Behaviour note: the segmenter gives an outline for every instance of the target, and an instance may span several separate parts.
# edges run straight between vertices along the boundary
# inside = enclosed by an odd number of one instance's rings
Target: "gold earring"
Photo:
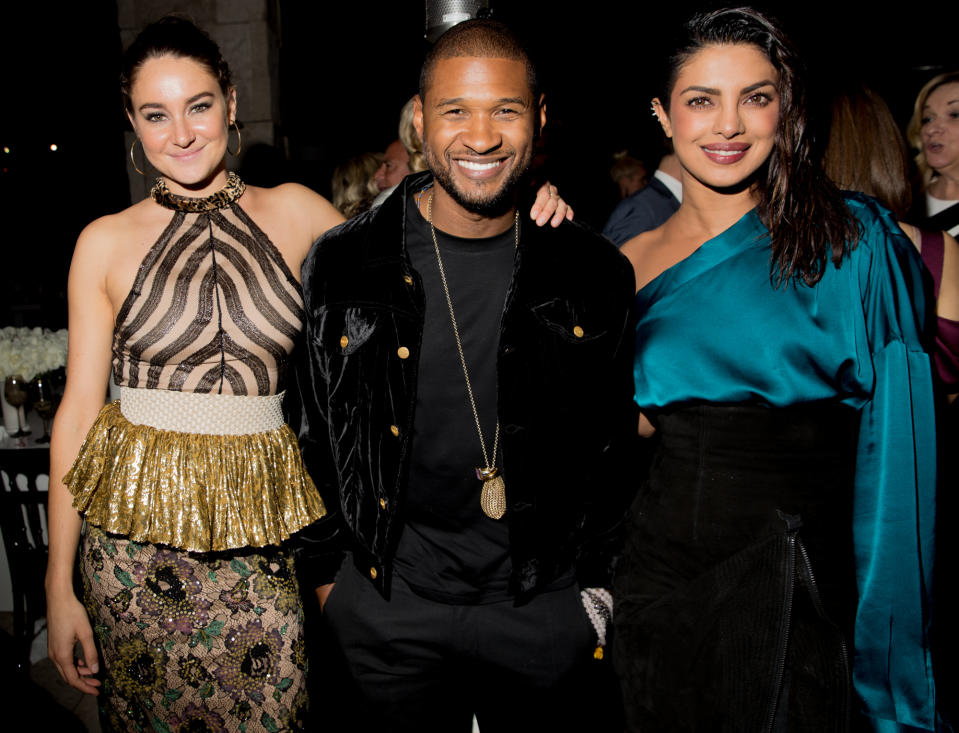
[[[136,143],[141,140],[136,136],[131,145],[130,152],[130,156],[131,162],[135,170],[142,176],[146,175],[137,165],[134,156],[134,150]]]
[[[230,126],[234,127],[236,130],[238,138],[238,143],[237,148],[235,152],[229,150],[229,146],[227,144],[227,152],[234,157],[238,156],[242,149],[242,139],[241,134],[239,128],[235,120],[230,122]],[[229,134],[229,125],[228,127],[228,136]]]

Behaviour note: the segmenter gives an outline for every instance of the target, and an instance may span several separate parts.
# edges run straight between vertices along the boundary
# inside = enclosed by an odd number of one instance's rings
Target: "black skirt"
[[[659,442],[648,481],[634,503],[628,537],[615,585],[615,657],[631,731],[847,731],[853,706],[851,644],[856,604],[851,515],[858,412],[836,404],[772,409],[759,406],[692,406],[653,416]]]

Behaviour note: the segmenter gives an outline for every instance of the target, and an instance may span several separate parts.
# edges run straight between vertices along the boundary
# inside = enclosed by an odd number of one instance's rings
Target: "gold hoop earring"
[[[131,162],[135,170],[142,176],[146,175],[137,165],[134,156],[134,150],[136,143],[141,140],[136,136],[134,140],[131,144],[130,151],[130,156]]]
[[[231,156],[237,157],[240,153],[242,149],[242,139],[240,131],[237,122],[233,121],[229,124],[236,129],[238,139],[238,143],[236,151],[231,151],[227,143],[227,151]],[[229,134],[229,125],[228,127],[228,136]]]

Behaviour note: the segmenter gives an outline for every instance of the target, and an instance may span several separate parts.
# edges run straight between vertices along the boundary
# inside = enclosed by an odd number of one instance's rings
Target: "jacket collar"
[[[364,247],[364,263],[366,267],[375,267],[406,262],[406,203],[411,192],[424,188],[432,183],[432,174],[428,171],[408,175],[386,200],[373,212],[362,246]],[[402,233],[399,239],[396,235],[398,230]]]
[[[377,209],[373,213],[363,241],[364,253],[364,263],[366,267],[375,267],[399,263],[407,263],[406,246],[406,202],[412,193],[429,187],[433,182],[432,174],[427,170],[407,176]],[[532,233],[539,228],[535,226],[520,226],[521,238],[520,247],[527,232]],[[399,230],[403,234],[398,240],[395,233]]]

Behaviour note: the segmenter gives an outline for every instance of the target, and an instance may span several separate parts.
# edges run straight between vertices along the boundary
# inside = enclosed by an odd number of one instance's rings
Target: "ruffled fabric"
[[[168,431],[131,423],[122,416],[118,401],[104,407],[83,443],[75,463],[63,481],[74,495],[74,506],[93,525],[109,533],[122,535],[138,542],[148,542],[198,552],[277,545],[298,530],[327,513],[317,489],[305,469],[295,436],[289,426],[251,435],[208,435]]]

